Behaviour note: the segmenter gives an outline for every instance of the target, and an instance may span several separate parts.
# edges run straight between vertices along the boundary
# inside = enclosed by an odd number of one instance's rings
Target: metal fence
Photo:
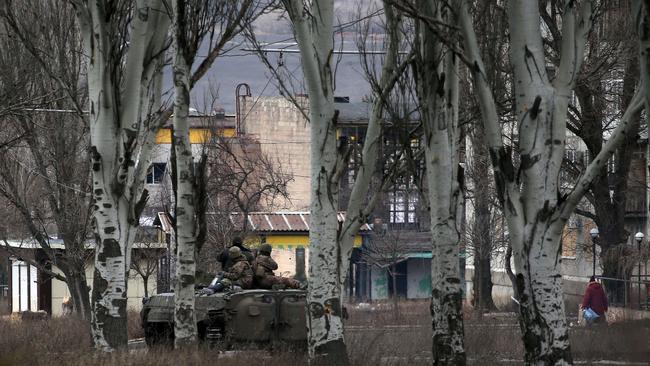
[[[606,277],[598,277],[603,285],[608,298],[609,305],[633,309],[650,310],[650,275],[632,275],[630,280]]]

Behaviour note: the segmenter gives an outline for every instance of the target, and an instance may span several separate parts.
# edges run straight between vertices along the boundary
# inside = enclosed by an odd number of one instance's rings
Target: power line
[[[272,49],[260,48],[260,50],[253,48],[243,48],[240,50],[250,52],[249,54],[253,54],[258,51],[271,52],[281,52],[283,51],[289,53],[299,53],[299,50],[288,50],[287,47],[296,46],[295,37],[292,37],[268,43],[264,43],[258,44],[262,47],[266,47],[284,43],[290,41],[295,41],[282,48]],[[355,19],[338,25],[333,28],[334,32],[339,32],[355,25],[365,20],[380,16],[384,14],[384,9],[380,8],[369,14],[358,19]],[[334,54],[385,54],[385,51],[371,51],[362,53],[351,51],[334,51]]]
[[[334,54],[349,55],[381,55],[386,54],[386,51],[370,51],[348,50],[334,50],[330,52]],[[300,50],[294,49],[268,48],[260,48],[259,51],[267,53],[281,53],[296,54],[300,53]],[[257,51],[257,49],[253,48],[243,48],[242,51]],[[397,52],[401,55],[409,54],[410,52],[402,51]]]

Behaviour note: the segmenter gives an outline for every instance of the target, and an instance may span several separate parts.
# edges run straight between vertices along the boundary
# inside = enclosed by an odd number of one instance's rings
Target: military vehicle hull
[[[307,332],[305,313],[306,305],[306,292],[302,290],[244,290],[231,293],[219,293],[208,295],[196,292],[195,309],[199,339],[215,346],[226,349],[238,344],[274,345],[279,344],[306,348]],[[144,329],[146,342],[149,346],[173,344],[173,331],[174,293],[164,293],[153,296],[146,301],[141,312],[142,325]]]

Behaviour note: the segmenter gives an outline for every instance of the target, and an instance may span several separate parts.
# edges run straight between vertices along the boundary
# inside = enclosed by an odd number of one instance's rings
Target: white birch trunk
[[[310,360],[317,363],[345,365],[349,363],[343,336],[341,289],[339,282],[340,255],[337,243],[338,222],[337,218],[338,200],[336,122],[333,99],[332,61],[333,43],[333,1],[329,0],[316,3],[305,3],[299,0],[286,0],[285,5],[294,27],[294,31],[301,53],[301,63],[309,94],[311,134],[311,199],[310,246],[308,306],[308,341]]]
[[[174,12],[173,35],[173,44],[174,57],[173,74],[175,90],[175,98],[173,123],[174,127],[174,143],[177,172],[176,230],[176,280],[174,284],[175,307],[174,312],[174,331],[176,348],[193,344],[197,341],[197,329],[194,309],[195,301],[195,289],[196,225],[194,201],[194,186],[191,143],[190,145],[188,117],[190,97],[190,65],[185,56],[185,0],[175,0],[173,4]]]
[[[149,162],[149,150],[140,148],[137,143],[143,129],[151,135],[156,132],[142,127],[141,108],[150,106],[155,101],[139,99],[142,73],[154,75],[161,70],[152,71],[152,64],[158,65],[158,58],[145,62],[146,55],[157,54],[161,49],[164,38],[160,33],[166,34],[169,21],[159,0],[139,1],[131,29],[132,37],[124,73],[129,77],[124,90],[114,82],[122,60],[114,59],[116,47],[124,47],[112,32],[117,18],[128,15],[119,13],[106,14],[107,5],[103,0],[91,1],[73,1],[81,29],[85,54],[88,55],[87,67],[89,96],[92,174],[93,186],[95,235],[96,239],[95,262],[92,297],[92,335],[96,347],[106,351],[127,345],[127,323],[126,314],[128,273],[130,265],[130,251],[139,221],[139,217],[147,197],[143,184]],[[119,95],[124,97],[120,105],[117,99]],[[153,141],[154,135],[145,138]]]
[[[582,61],[586,35],[591,26],[591,3],[584,2],[579,10],[576,2],[567,2],[564,11],[561,62],[553,83],[546,74],[544,54],[540,32],[538,5],[537,1],[523,2],[510,2],[509,15],[511,42],[511,60],[515,73],[516,110],[519,123],[519,136],[520,164],[519,171],[515,173],[512,161],[501,140],[501,132],[493,97],[489,89],[465,2],[459,0],[460,20],[468,60],[474,65],[471,69],[479,100],[489,144],[499,196],[507,219],[516,272],[515,289],[520,301],[520,321],[526,353],[524,362],[528,365],[564,365],[573,363],[570,347],[562,293],[562,279],[560,271],[561,239],[563,227],[593,179],[627,133],[630,117],[641,109],[641,98],[637,95],[602,150],[589,165],[571,192],[561,197],[558,184],[560,168],[564,154],[568,98],[574,86]]]
[[[464,342],[461,277],[459,264],[460,224],[462,197],[461,187],[457,179],[459,159],[458,92],[458,75],[457,61],[452,53],[444,50],[442,43],[425,24],[419,23],[418,28],[416,70],[415,74],[418,99],[420,104],[424,135],[425,166],[427,177],[427,192],[431,223],[432,245],[432,260],[431,267],[432,289],[431,309],[433,334],[432,356],[434,365],[464,365],[466,361]],[[438,2],[420,2],[418,8],[422,15],[447,23],[451,18]]]

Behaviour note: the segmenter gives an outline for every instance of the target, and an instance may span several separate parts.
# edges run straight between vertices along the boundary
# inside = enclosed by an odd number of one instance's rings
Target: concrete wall
[[[429,298],[431,295],[431,259],[415,258],[407,261],[407,299]]]
[[[130,271],[127,293],[128,298],[127,309],[138,311],[142,308],[142,299],[144,296],[144,284],[142,278],[134,271]],[[56,279],[52,279],[52,316],[58,316],[62,315],[62,302],[64,297],[70,296],[67,286],[64,282]],[[153,273],[149,279],[148,290],[150,296],[156,293],[156,273]],[[94,266],[91,262],[86,268],[86,276],[89,287],[92,287],[94,268]],[[53,271],[61,273],[59,269],[55,267]]]
[[[371,300],[380,300],[388,298],[388,276],[386,270],[381,268],[373,267],[370,272],[371,276]]]
[[[507,305],[512,302],[511,297],[514,293],[509,279],[507,275],[504,271],[496,271],[492,270],[492,283],[493,281],[492,296],[494,301],[497,306],[502,306]],[[465,271],[466,281],[466,299],[471,302],[473,287],[473,283],[472,279],[474,271],[473,266],[468,266]]]
[[[274,248],[270,256],[277,262],[278,266],[278,270],[274,271],[277,276],[291,277],[295,275],[296,265],[296,246],[288,246],[283,248]],[[308,273],[309,249],[305,247],[305,266],[306,276]]]
[[[310,131],[308,123],[297,108],[283,97],[248,97],[243,105],[244,117],[241,124],[243,132],[260,141],[262,152],[281,164],[283,170],[293,173],[294,181],[287,185],[291,202],[276,202],[279,206],[274,209],[295,210],[301,210],[308,209],[310,200]]]
[[[581,302],[589,277],[581,276],[573,276],[563,275],[563,290],[567,313],[574,314],[577,310],[577,305]],[[507,275],[504,271],[492,271],[492,280],[493,284],[492,295],[494,301],[497,306],[509,305],[512,301],[510,297],[514,294],[511,283]],[[472,299],[472,285],[473,267],[466,267],[466,273],[468,301]]]

